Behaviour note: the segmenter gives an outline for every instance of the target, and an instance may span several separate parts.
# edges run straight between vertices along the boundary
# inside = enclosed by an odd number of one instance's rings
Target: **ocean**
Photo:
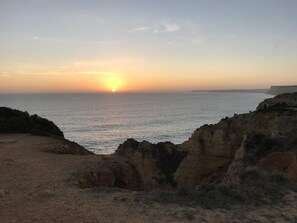
[[[145,140],[155,143],[162,141],[170,141],[174,143],[181,143],[190,137],[194,130],[205,124],[213,124],[227,116],[231,117],[235,113],[239,114],[255,110],[259,102],[272,96],[264,93],[232,92],[180,92],[178,93],[96,93],[30,94],[0,94],[0,106],[5,106],[35,114],[53,121],[63,131],[66,138],[70,140],[78,143],[97,154],[111,154],[117,149],[118,145],[122,143],[128,138],[133,138],[140,141]]]

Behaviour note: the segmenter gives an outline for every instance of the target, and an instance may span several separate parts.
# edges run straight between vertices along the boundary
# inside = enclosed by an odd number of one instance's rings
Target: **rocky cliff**
[[[114,155],[95,155],[77,144],[64,139],[52,122],[18,111],[5,108],[0,110],[0,135],[0,222],[171,222],[182,222],[195,219],[196,222],[234,222],[271,222],[271,218],[278,222],[296,222],[297,172],[297,128],[296,103],[297,94],[287,94],[262,102],[256,111],[223,119],[215,125],[206,125],[196,130],[188,140],[178,146],[168,142],[153,144],[145,141],[141,142],[131,139],[121,144]],[[39,134],[47,136],[37,136],[36,132]]]
[[[151,189],[160,188],[166,189],[183,188],[189,190],[193,189],[198,185],[208,183],[213,183],[236,184],[240,183],[241,175],[246,171],[252,170],[273,172],[276,171],[284,173],[297,182],[297,167],[296,163],[297,141],[297,93],[280,95],[266,100],[259,105],[256,111],[245,114],[235,115],[231,118],[226,117],[218,123],[214,125],[205,125],[195,131],[189,139],[180,145],[175,145],[169,142],[154,144],[147,142],[138,142],[132,139],[128,140],[118,147],[116,155],[127,160],[133,164],[139,172],[140,177],[145,189]]]
[[[37,135],[41,135],[56,136],[64,138],[64,134],[53,122],[46,119],[42,118],[35,114],[30,116],[28,112],[24,112],[17,110],[5,107],[0,107],[0,133],[29,133]]]
[[[133,190],[194,190],[198,185],[211,184],[240,185],[242,181],[246,181],[246,173],[251,171],[266,172],[279,172],[297,182],[297,93],[279,95],[271,99],[267,99],[260,103],[256,111],[224,118],[215,125],[205,125],[197,129],[188,140],[178,145],[168,142],[153,144],[146,141],[140,142],[130,139],[121,144],[114,154],[101,158],[94,155],[94,162],[81,164],[77,180],[82,188],[99,186],[116,187]],[[62,143],[42,149],[46,152],[61,154],[86,155],[93,154],[77,144],[63,139],[63,134],[58,127],[51,122],[36,115],[31,116],[27,113],[5,108],[0,108],[0,133],[28,133],[59,137]]]

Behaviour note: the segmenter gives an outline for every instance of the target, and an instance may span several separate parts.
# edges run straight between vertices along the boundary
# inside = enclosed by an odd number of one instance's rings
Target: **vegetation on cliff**
[[[37,135],[41,135],[56,136],[64,138],[63,132],[51,121],[44,118],[42,118],[37,115],[30,115],[26,112],[21,111],[5,107],[0,107],[0,133],[28,133]]]

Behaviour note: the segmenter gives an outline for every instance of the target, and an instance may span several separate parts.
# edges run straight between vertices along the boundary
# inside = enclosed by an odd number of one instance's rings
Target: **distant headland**
[[[292,93],[297,92],[297,85],[289,85],[287,86],[271,86],[270,89],[227,89],[209,90],[193,90],[190,92],[209,92],[226,93],[265,93],[275,95],[286,93]]]
[[[270,90],[266,93],[276,95],[286,93],[292,93],[297,92],[297,85],[291,85],[287,86],[271,86]]]
[[[270,90],[268,89],[219,89],[215,90],[193,90],[190,92],[209,92],[226,93],[238,93],[236,92],[243,93],[265,93]]]

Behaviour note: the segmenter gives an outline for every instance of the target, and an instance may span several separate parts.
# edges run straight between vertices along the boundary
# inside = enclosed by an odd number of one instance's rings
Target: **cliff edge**
[[[134,165],[139,172],[142,181],[145,189],[149,190],[156,189],[168,189],[183,188],[189,190],[193,190],[199,185],[212,183],[229,184],[235,185],[240,183],[245,172],[253,170],[263,172],[278,172],[286,175],[294,181],[297,181],[297,164],[296,160],[297,144],[297,93],[279,95],[260,103],[256,111],[224,118],[219,123],[212,125],[205,125],[197,129],[188,140],[178,146],[168,142],[155,144],[147,142],[140,142],[130,139],[120,145],[115,154],[120,157],[126,159]]]
[[[37,115],[29,115],[28,112],[25,112],[5,107],[0,107],[0,133],[29,133],[37,135],[44,135],[60,137],[64,138],[64,134],[53,122],[41,117]]]

